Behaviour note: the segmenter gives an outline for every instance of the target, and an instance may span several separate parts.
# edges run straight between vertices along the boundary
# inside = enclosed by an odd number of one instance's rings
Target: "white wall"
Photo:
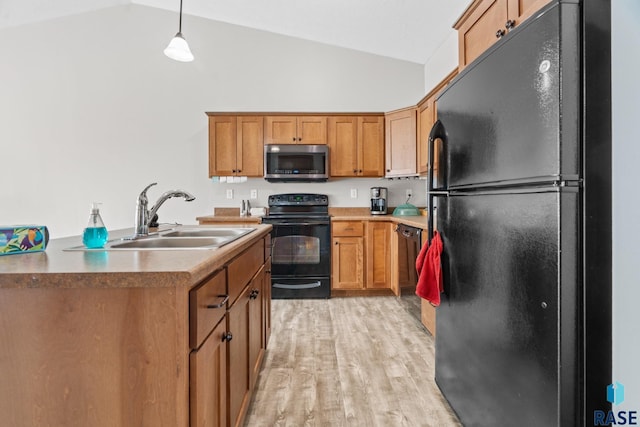
[[[265,183],[263,179],[251,178],[246,183],[234,184],[218,184],[214,190],[215,206],[229,207],[240,207],[241,199],[249,199],[252,207],[259,206],[267,206],[268,195],[291,192],[314,193],[328,194],[330,206],[357,207],[368,207],[370,203],[370,187],[386,187],[388,191],[388,206],[395,207],[407,201],[405,194],[409,188],[412,192],[412,196],[409,202],[420,207],[426,207],[426,180],[414,178],[408,179],[366,179],[362,178],[340,179],[333,179],[326,183]],[[258,200],[250,200],[250,189],[258,189]],[[226,189],[233,189],[234,199],[230,201],[226,199]],[[357,198],[351,198],[351,189],[357,189]]]
[[[2,96],[0,100],[0,147],[3,153],[0,216],[0,225],[34,223],[48,225],[53,237],[79,234],[85,225],[91,201],[103,201],[102,214],[108,229],[132,227],[137,194],[149,183],[157,181],[159,185],[148,191],[152,202],[165,190],[180,188],[194,193],[198,199],[190,204],[173,198],[160,209],[160,220],[194,223],[196,216],[211,213],[214,206],[239,206],[239,198],[248,198],[249,185],[265,196],[276,187],[261,180],[242,184],[247,196],[238,193],[237,200],[228,201],[223,197],[225,187],[208,180],[206,111],[388,111],[416,103],[424,91],[423,69],[420,65],[254,30],[185,15],[182,30],[197,59],[192,63],[179,63],[166,58],[161,52],[177,30],[178,14],[143,6],[128,4],[49,21],[0,30]],[[338,181],[322,188],[338,205],[354,206]],[[365,179],[342,184],[359,189],[358,204],[368,206],[367,188],[387,181]]]
[[[640,67],[640,58],[637,54],[640,50],[640,3],[636,0],[612,0],[612,80],[613,122],[613,380],[625,384],[625,402],[613,409],[640,411],[640,370],[637,365],[640,360],[640,341],[638,337],[640,290],[640,271],[637,266],[640,256],[640,203],[638,185],[640,178],[638,163],[640,156],[640,129],[638,125],[638,100],[640,96],[640,83],[637,77],[637,71]]]
[[[437,50],[429,59],[425,65],[424,68],[425,94],[429,92],[438,84],[453,70],[458,67],[459,60],[458,55],[458,36],[457,31],[452,29]]]

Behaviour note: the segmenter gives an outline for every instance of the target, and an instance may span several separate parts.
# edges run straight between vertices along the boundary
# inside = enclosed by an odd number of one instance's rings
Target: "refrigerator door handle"
[[[434,222],[433,218],[434,214],[434,202],[433,198],[436,196],[448,196],[448,191],[434,191],[434,178],[435,140],[439,138],[442,140],[442,148],[446,153],[446,132],[444,126],[440,120],[437,120],[432,127],[428,139],[428,162],[427,185],[427,200],[428,204],[427,208],[428,220],[428,229],[427,244],[430,245],[434,230]],[[445,176],[445,174],[440,174],[441,176]]]

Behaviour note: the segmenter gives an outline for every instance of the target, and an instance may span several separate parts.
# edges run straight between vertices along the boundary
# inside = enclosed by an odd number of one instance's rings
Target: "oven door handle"
[[[293,285],[278,283],[274,282],[272,286],[276,288],[287,289],[309,289],[318,287],[322,286],[320,281],[315,281],[317,282],[299,284]]]

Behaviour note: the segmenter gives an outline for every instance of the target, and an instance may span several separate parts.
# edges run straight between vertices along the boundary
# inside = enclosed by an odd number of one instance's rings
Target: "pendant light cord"
[[[180,0],[180,4],[179,19],[179,32],[181,35],[181,31],[182,15],[182,0]]]

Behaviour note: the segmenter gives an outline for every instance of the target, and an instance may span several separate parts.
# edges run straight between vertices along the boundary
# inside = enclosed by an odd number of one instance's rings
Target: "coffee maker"
[[[387,214],[387,188],[383,187],[372,187],[370,190],[371,202],[370,209],[370,213],[374,215],[382,215]]]

